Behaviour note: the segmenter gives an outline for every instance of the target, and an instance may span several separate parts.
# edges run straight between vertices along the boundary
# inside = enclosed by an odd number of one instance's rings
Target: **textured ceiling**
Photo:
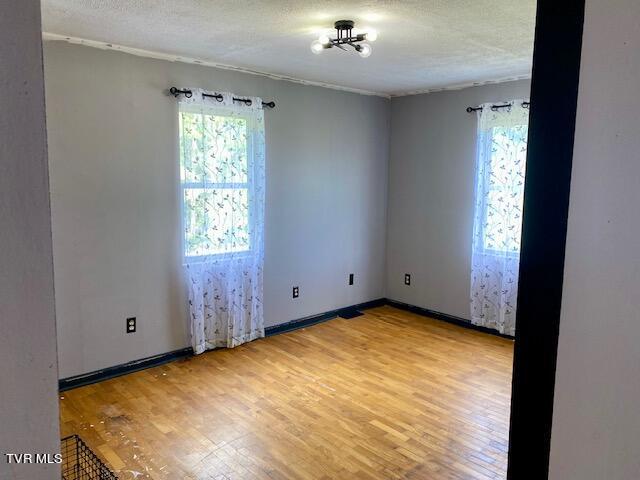
[[[531,67],[536,0],[384,0],[354,1],[315,0],[42,0],[44,32],[105,42],[177,56],[183,56],[279,75],[391,95],[528,76]],[[356,27],[375,28],[380,34],[368,59],[334,49],[315,56],[308,47],[321,31],[331,31],[333,21],[344,18],[356,20]]]

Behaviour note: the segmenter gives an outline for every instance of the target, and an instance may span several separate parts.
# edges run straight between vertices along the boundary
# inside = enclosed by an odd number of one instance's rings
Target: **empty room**
[[[604,169],[596,158],[631,151],[638,140],[625,125],[634,115],[615,96],[631,92],[624,79],[637,72],[640,61],[630,53],[640,41],[631,20],[610,38],[598,33],[625,16],[585,2],[487,1],[152,1],[28,0],[2,7],[2,181],[2,306],[0,480],[81,479],[387,479],[634,480],[640,468],[628,440],[637,430],[630,399],[600,398],[596,382],[635,395],[634,347],[596,321],[606,314],[628,340],[638,333],[625,291],[637,284],[637,262],[620,260],[632,246],[632,212],[638,168],[621,160]],[[600,340],[609,358],[588,347]]]

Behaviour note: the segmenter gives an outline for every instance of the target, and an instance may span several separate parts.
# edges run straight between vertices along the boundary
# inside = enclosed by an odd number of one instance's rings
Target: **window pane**
[[[483,240],[485,249],[503,252],[519,252],[520,246],[526,160],[528,125],[519,125],[511,127],[493,127],[492,132],[492,146],[488,177],[488,191],[486,199],[484,230]]]
[[[224,188],[218,189],[186,188],[184,195],[185,257],[212,255],[250,250],[249,221],[249,209],[248,190],[244,188]]]
[[[182,181],[185,182],[202,183],[206,181],[206,164],[204,160],[204,152],[202,148],[204,139],[204,117],[200,114],[181,112],[179,117],[180,119],[180,146]]]
[[[188,112],[180,112],[180,142],[182,179],[183,183],[246,183],[248,178],[247,145],[247,119],[231,117]]]

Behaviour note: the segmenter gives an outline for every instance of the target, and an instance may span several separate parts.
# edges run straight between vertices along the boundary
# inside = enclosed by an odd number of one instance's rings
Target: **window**
[[[211,256],[218,258],[232,253],[239,254],[252,252],[252,244],[250,224],[252,205],[252,164],[250,123],[247,117],[200,107],[181,106],[179,115],[180,129],[180,152],[184,258],[188,261],[202,261]]]
[[[488,143],[490,149],[489,160],[485,165],[487,170],[482,173],[484,178],[479,180],[485,182],[485,205],[483,210],[482,235],[483,249],[489,253],[494,252],[519,254],[520,249],[527,143],[528,125],[495,126],[486,133],[492,137]]]

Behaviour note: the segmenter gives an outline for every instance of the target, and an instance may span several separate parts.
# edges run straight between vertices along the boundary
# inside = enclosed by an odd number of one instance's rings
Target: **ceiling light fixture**
[[[340,20],[335,22],[336,38],[331,38],[325,34],[321,35],[318,39],[312,42],[311,49],[314,54],[321,54],[325,49],[336,47],[346,51],[345,45],[349,45],[355,49],[361,57],[365,58],[370,56],[372,52],[372,48],[369,44],[360,42],[368,41],[372,42],[377,39],[377,32],[373,31],[353,35],[353,30],[355,23],[351,20]]]

